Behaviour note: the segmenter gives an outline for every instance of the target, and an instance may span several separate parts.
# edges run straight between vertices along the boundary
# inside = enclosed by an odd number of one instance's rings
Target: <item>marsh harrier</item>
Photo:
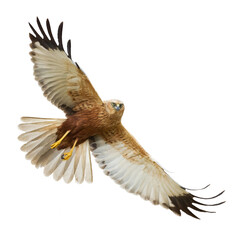
[[[222,192],[211,198],[201,198],[190,193],[188,189],[181,186],[170,177],[159,164],[154,161],[151,157],[130,134],[120,122],[125,108],[123,102],[116,100],[102,101],[87,77],[77,63],[72,60],[71,53],[71,40],[67,44],[67,51],[64,50],[62,39],[63,22],[59,25],[57,37],[58,41],[54,39],[49,21],[46,21],[46,32],[37,17],[38,33],[30,23],[33,34],[30,33],[31,45],[31,59],[34,64],[34,72],[35,78],[48,100],[66,113],[66,119],[23,117],[23,123],[19,125],[20,129],[26,132],[19,136],[19,139],[26,142],[21,149],[27,152],[26,157],[37,167],[43,167],[45,175],[52,175],[57,180],[63,178],[68,184],[74,178],[79,184],[85,180],[89,183],[93,181],[90,151],[104,172],[129,192],[137,194],[156,205],[160,204],[180,216],[182,211],[194,218],[198,218],[190,209],[202,212],[209,212],[195,205],[214,206],[224,203],[209,204],[203,203],[196,199],[208,200],[218,197]]]

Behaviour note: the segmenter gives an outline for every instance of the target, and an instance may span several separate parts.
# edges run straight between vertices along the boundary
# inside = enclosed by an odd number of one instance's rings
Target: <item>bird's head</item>
[[[112,116],[117,119],[121,120],[121,118],[123,114],[125,107],[124,109],[124,105],[122,101],[116,100],[109,100],[104,102],[107,112]]]

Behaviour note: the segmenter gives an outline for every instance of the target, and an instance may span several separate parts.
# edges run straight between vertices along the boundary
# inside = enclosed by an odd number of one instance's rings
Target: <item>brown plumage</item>
[[[116,100],[102,101],[85,74],[76,63],[71,60],[71,40],[67,44],[67,54],[64,50],[62,39],[63,22],[58,29],[58,44],[54,39],[49,21],[46,21],[47,34],[44,30],[38,18],[37,23],[41,35],[29,24],[34,34],[30,34],[31,44],[31,55],[34,66],[34,75],[48,100],[65,112],[67,119],[49,119],[26,117],[22,118],[23,123],[18,126],[26,133],[20,134],[19,139],[26,142],[21,149],[27,152],[26,157],[37,167],[44,167],[44,173],[48,176],[52,174],[56,180],[63,178],[68,184],[74,178],[79,183],[85,181],[92,182],[92,172],[90,150],[103,171],[128,191],[139,195],[143,198],[150,201],[154,204],[159,204],[171,210],[178,215],[183,211],[190,216],[198,218],[190,209],[202,212],[209,212],[199,208],[195,204],[203,206],[215,206],[224,203],[208,204],[198,202],[196,198],[204,200],[212,199],[220,196],[223,192],[211,198],[203,198],[193,195],[185,188],[176,183],[157,162],[153,161],[151,157],[121,124],[121,120],[124,110],[123,102]]]
[[[58,147],[58,149],[64,149],[73,145],[75,139],[78,139],[77,145],[81,144],[88,139],[93,136],[100,134],[100,135],[113,130],[117,129],[121,122],[121,118],[124,110],[124,106],[116,113],[110,111],[111,106],[109,101],[100,104],[96,103],[95,106],[91,106],[80,104],[78,105],[79,111],[73,114],[68,116],[66,120],[62,124],[62,125],[58,127],[57,136],[57,140],[61,138],[69,129],[70,133],[64,139]]]

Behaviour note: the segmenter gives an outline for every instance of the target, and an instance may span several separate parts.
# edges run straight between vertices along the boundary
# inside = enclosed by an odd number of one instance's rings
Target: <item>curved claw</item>
[[[72,156],[72,152],[70,151],[71,152],[64,153],[61,158],[63,159],[61,160],[67,160]]]

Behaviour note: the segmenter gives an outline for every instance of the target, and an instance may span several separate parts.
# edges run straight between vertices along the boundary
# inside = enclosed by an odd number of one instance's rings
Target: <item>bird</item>
[[[93,181],[91,154],[99,165],[107,175],[129,192],[138,195],[156,205],[160,205],[170,210],[177,215],[181,216],[182,211],[193,218],[200,219],[192,210],[200,212],[212,212],[199,207],[222,205],[224,201],[212,204],[204,202],[219,197],[224,191],[212,197],[200,197],[191,193],[192,189],[183,187],[173,180],[167,172],[154,160],[125,128],[121,122],[125,107],[124,103],[119,100],[102,101],[86,75],[76,62],[72,61],[71,50],[71,39],[67,43],[67,51],[64,50],[62,38],[63,22],[59,25],[57,32],[57,42],[53,36],[50,21],[46,19],[46,32],[37,16],[38,31],[29,23],[32,32],[29,36],[31,41],[30,46],[31,50],[30,54],[34,67],[34,75],[46,98],[65,113],[66,118],[53,118],[21,117],[22,122],[19,126],[20,130],[24,131],[18,138],[26,143],[22,145],[21,150],[26,152],[26,158],[38,168],[43,166],[46,177],[52,175],[55,180],[63,179],[66,183],[70,183],[73,179],[78,183],[85,181],[89,183]],[[207,187],[197,190],[203,190]]]

